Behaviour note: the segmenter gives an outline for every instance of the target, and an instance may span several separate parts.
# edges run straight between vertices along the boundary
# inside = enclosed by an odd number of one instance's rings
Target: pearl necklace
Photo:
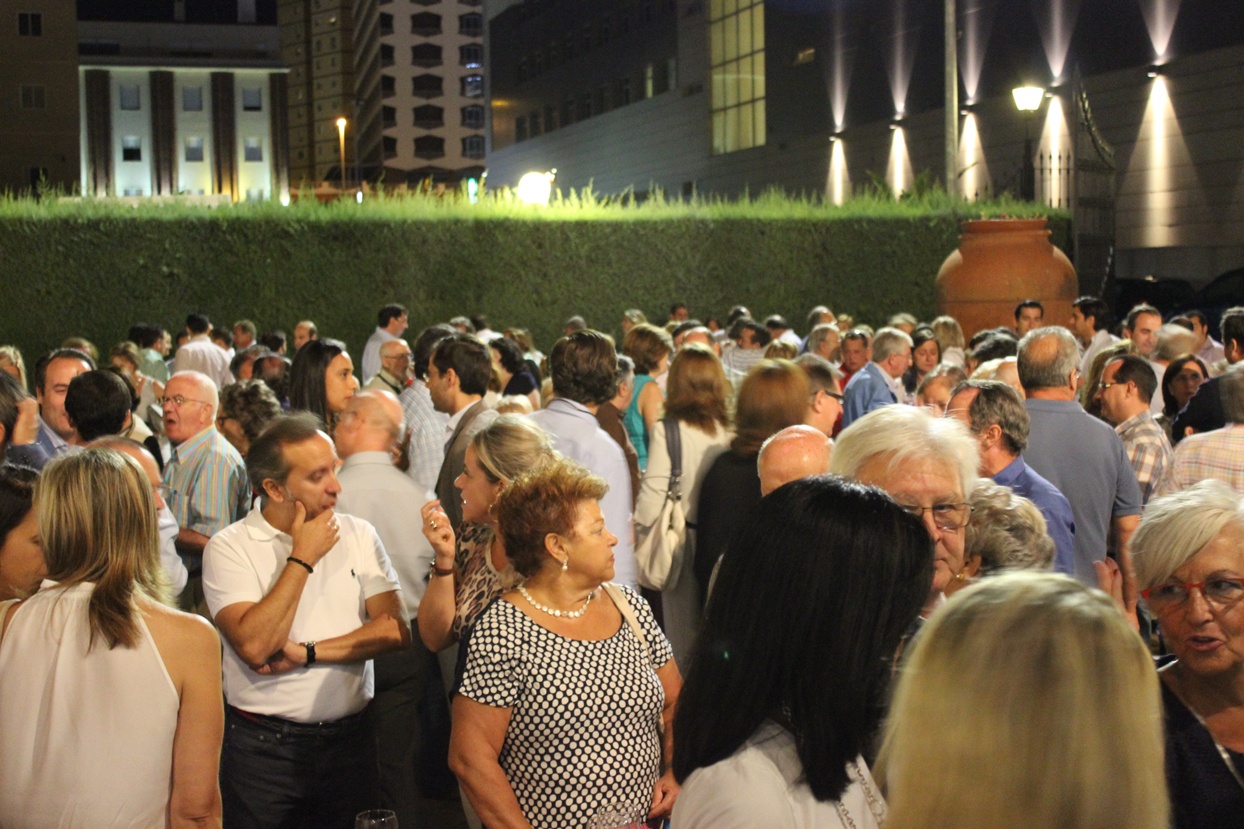
[[[583,616],[586,612],[591,602],[595,595],[595,591],[591,591],[587,596],[582,607],[574,611],[566,611],[550,608],[536,601],[529,593],[522,584],[517,586],[517,591],[535,608],[547,614],[561,618],[575,619]]]

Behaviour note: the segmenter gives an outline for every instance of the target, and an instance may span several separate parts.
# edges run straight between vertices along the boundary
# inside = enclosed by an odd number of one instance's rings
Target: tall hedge
[[[758,315],[782,312],[799,329],[808,308],[822,302],[873,324],[902,309],[927,319],[934,312],[933,281],[941,262],[957,244],[961,215],[943,211],[926,214],[863,216],[831,212],[782,218],[676,213],[642,221],[631,215],[584,220],[498,216],[409,219],[382,211],[345,214],[343,207],[251,210],[8,209],[0,205],[0,250],[5,288],[0,307],[0,341],[18,345],[29,359],[71,335],[84,335],[104,349],[123,338],[130,324],[142,320],[177,327],[190,310],[205,310],[218,325],[249,316],[262,328],[291,329],[300,318],[314,319],[323,335],[338,336],[359,352],[382,304],[396,300],[410,307],[412,330],[459,314],[486,313],[495,330],[512,325],[528,326],[546,351],[568,316],[579,314],[604,331],[616,330],[622,310],[636,306],[661,322],[671,301],[687,301],[694,315],[724,315],[732,304],[744,303]],[[1069,220],[1062,214],[1051,219],[1056,244],[1068,248]]]

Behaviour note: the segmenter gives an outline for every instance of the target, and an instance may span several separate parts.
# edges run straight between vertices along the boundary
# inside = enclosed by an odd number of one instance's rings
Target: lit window
[[[262,138],[258,137],[248,137],[244,139],[244,162],[263,162],[263,147]]]
[[[765,145],[766,141],[765,25],[763,0],[737,0],[728,3],[723,0],[711,0],[709,10],[709,49],[711,73],[711,109],[712,153],[716,155]]]
[[[185,139],[184,160],[187,162],[200,162],[204,161],[204,138],[200,136],[190,136]]]
[[[137,136],[125,136],[122,140],[122,160],[126,162],[138,162],[142,160],[142,147],[141,138]]]
[[[203,111],[203,88],[200,86],[188,86],[183,88],[182,94],[184,111]]]
[[[141,109],[140,103],[141,101],[139,84],[121,84],[119,87],[119,104],[121,110],[136,111]]]
[[[41,85],[21,85],[21,107],[24,109],[38,109],[40,110],[45,108],[45,87]]]
[[[262,111],[262,90],[257,87],[244,87],[242,92],[243,111]]]
[[[459,47],[460,59],[460,65],[470,69],[477,69],[482,66],[483,58],[483,48],[481,44],[467,44]]]
[[[472,74],[465,76],[461,79],[461,94],[465,97],[482,97],[484,92],[483,87],[483,75]]]
[[[42,36],[42,14],[35,12],[22,12],[18,14],[18,22],[19,36],[39,37]]]

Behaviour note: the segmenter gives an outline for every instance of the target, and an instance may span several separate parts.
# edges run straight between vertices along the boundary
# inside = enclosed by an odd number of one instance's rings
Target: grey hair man
[[[334,431],[334,440],[343,463],[338,476],[341,487],[336,509],[372,523],[392,563],[400,583],[405,612],[412,634],[412,647],[380,655],[374,659],[375,685],[371,722],[379,766],[381,806],[396,811],[400,825],[419,825],[415,760],[421,732],[419,712],[423,709],[431,656],[416,631],[416,617],[435,555],[422,531],[420,511],[410,507],[426,502],[434,495],[395,467],[393,457],[405,430],[402,408],[394,394],[383,390],[363,390],[350,399]]]
[[[830,362],[836,362],[840,357],[840,331],[835,323],[823,323],[813,327],[807,338],[807,352],[818,356]]]
[[[847,428],[856,420],[868,413],[885,406],[897,403],[904,393],[901,378],[911,365],[913,345],[910,335],[896,328],[888,327],[879,330],[873,338],[872,347],[872,360],[851,377],[844,390],[843,415],[843,427]]]
[[[961,424],[951,419],[935,417],[926,409],[903,406],[887,406],[866,414],[839,435],[831,459],[830,472],[862,483],[874,485],[889,493],[901,507],[921,518],[933,542],[935,569],[923,615],[928,616],[941,602],[947,585],[964,567],[965,530],[970,514],[968,499],[977,481],[978,454],[973,440]]]
[[[1123,575],[1125,601],[1135,601],[1135,591],[1129,549],[1130,536],[1139,522],[1142,505],[1139,487],[1121,439],[1107,424],[1087,414],[1075,400],[1080,378],[1078,345],[1070,332],[1060,326],[1050,326],[1032,330],[1020,342],[1018,358],[1019,377],[1027,398],[1025,405],[1030,417],[1029,445],[1023,455],[1027,463],[1063,493],[1071,504],[1075,522],[1075,560],[1072,575],[1084,583],[1096,586],[1098,582],[1094,563],[1106,560],[1108,536],[1114,530],[1115,555]]]
[[[977,440],[981,473],[1033,502],[1041,512],[1056,549],[1055,569],[1068,574],[1075,569],[1075,523],[1070,503],[1059,489],[1027,465],[1022,454],[1028,446],[1030,418],[1021,395],[1007,383],[994,380],[967,380],[953,389],[945,415],[959,420]]]
[[[842,415],[842,395],[840,391],[839,381],[841,374],[826,360],[812,353],[808,353],[798,357],[795,362],[808,377],[811,389],[811,395],[804,423],[818,430],[827,436],[831,437]]]
[[[766,495],[786,483],[819,474],[828,473],[832,452],[832,443],[825,433],[808,425],[796,425],[785,428],[766,439],[759,450],[757,465],[762,495]]]

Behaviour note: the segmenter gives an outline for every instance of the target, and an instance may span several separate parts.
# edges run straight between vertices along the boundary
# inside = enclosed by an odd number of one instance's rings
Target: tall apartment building
[[[391,0],[382,5],[379,17],[381,100],[384,163],[389,181],[415,184],[426,179],[449,184],[482,174],[485,152],[484,61],[482,0]]]
[[[336,120],[346,118],[345,148],[347,185],[365,179],[393,185],[431,180],[450,183],[483,173],[484,149],[483,17],[477,0],[277,0],[283,55],[289,68],[291,173],[294,183],[338,182],[341,146]]]
[[[79,136],[77,26],[73,5],[62,0],[18,0],[5,4],[8,11],[0,13],[0,125],[4,125],[0,145],[0,191],[27,192],[43,183],[72,190],[79,178],[78,140]]]

